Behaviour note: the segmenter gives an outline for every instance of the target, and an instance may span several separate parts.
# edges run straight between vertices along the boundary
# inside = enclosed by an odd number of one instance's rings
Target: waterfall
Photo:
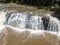
[[[41,18],[44,16],[38,16],[38,13],[37,15],[27,14],[26,12],[24,13],[12,13],[8,20],[8,23],[7,24],[12,26],[17,27],[21,29],[29,29],[40,30],[44,30],[43,21]],[[60,24],[58,19],[54,17],[53,18],[50,14],[49,16],[50,20],[49,21],[47,29],[51,31],[58,31],[59,29]],[[48,15],[49,14],[45,15],[48,16]],[[31,11],[31,13],[32,13],[32,12]]]
[[[25,25],[26,15],[23,13],[12,13],[9,19],[8,20],[8,25],[10,25],[16,27],[23,29],[25,29]],[[24,16],[23,17],[23,15],[24,15]]]
[[[43,21],[40,19],[43,17],[39,16],[38,21],[38,30],[41,30],[39,29],[44,30]]]
[[[59,20],[57,18],[50,16],[50,20],[48,26],[48,30],[53,31],[51,30],[55,31],[59,31],[60,29],[59,30],[60,25]]]
[[[43,24],[43,23],[40,16],[36,16],[28,15],[25,13],[12,13],[8,20],[8,23],[7,24],[12,26],[17,27],[21,29],[33,29],[38,30],[42,29],[43,30],[44,29]]]
[[[48,44],[49,45],[49,44],[52,44],[53,45],[55,44],[55,45],[59,45],[59,41],[60,41],[60,31],[59,30],[60,30],[60,20],[58,20],[58,19],[48,14],[42,14],[42,15],[40,13],[33,13],[33,12],[14,12],[14,11],[0,11],[0,45],[9,45],[10,43],[12,45],[22,44],[23,45],[24,44],[24,45],[29,43],[30,44],[31,43],[32,44],[33,43],[33,45],[35,45],[35,44],[39,44],[40,42],[42,42],[41,44]],[[47,27],[47,31],[44,29],[44,24],[42,19],[44,16],[49,17],[49,22],[48,22],[48,25],[47,25],[48,27]],[[16,41],[16,43],[14,43]],[[34,43],[36,41],[36,43]],[[35,40],[35,39],[37,39]],[[28,41],[26,42],[26,41]],[[37,41],[39,41],[37,42]],[[43,43],[43,42],[45,42]],[[50,43],[48,44],[48,43]],[[11,40],[12,39],[12,40]],[[39,39],[39,40],[38,40]],[[16,40],[17,40],[17,41]],[[37,41],[36,40],[37,40]],[[41,40],[42,40],[42,41]],[[30,41],[30,42],[29,41]],[[47,41],[47,42],[46,42]],[[39,43],[38,43],[39,42]]]
[[[9,14],[8,14],[6,10],[6,12],[2,11],[0,13],[0,24],[3,24],[8,25],[22,29],[27,29],[40,30],[44,30],[44,27],[42,17],[45,15],[41,15],[37,13],[29,12],[13,12]],[[48,25],[47,30],[52,31],[59,31],[60,25],[60,21],[56,18],[48,14],[46,14],[47,17],[48,15],[50,19]]]

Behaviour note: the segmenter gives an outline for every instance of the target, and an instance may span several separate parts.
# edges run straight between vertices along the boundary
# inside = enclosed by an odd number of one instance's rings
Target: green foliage
[[[45,7],[48,7],[52,9],[53,10],[59,7],[60,5],[60,1],[54,0],[0,0],[0,2],[7,3],[14,2],[12,3],[23,4],[29,5],[36,6],[39,8],[43,7],[41,8]]]
[[[34,4],[43,5],[53,5],[57,3],[58,5],[60,1],[54,0],[0,0],[1,3],[1,1],[4,2],[12,2],[10,1],[15,2],[24,3],[33,4],[36,5]]]

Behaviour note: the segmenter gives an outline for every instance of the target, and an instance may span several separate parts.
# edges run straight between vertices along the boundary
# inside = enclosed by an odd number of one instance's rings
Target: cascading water
[[[17,27],[21,29],[30,29],[41,30],[39,29],[43,30],[44,29],[43,24],[43,23],[40,16],[27,15],[26,13],[12,13],[8,20],[8,23],[7,24],[12,26]]]
[[[36,44],[37,45],[37,44],[40,44],[40,42],[43,42],[41,43],[42,45],[44,44],[45,45],[46,44],[47,45],[51,44],[51,45],[59,45],[58,39],[60,39],[60,32],[59,32],[60,29],[59,28],[60,28],[60,23],[59,23],[59,20],[57,18],[53,17],[51,15],[46,14],[46,16],[50,18],[49,22],[48,23],[47,31],[44,31],[44,24],[42,19],[44,15],[41,15],[41,14],[35,13],[34,15],[32,11],[30,14],[26,12],[23,12],[21,13],[21,12],[13,12],[13,11],[12,12],[9,12],[9,11],[2,11],[0,12],[0,45],[21,45],[22,44],[22,45],[26,45],[27,44],[28,45],[28,44],[33,44],[34,45]],[[35,39],[36,39],[36,43],[35,43]],[[41,36],[40,34],[42,34]],[[58,37],[56,38],[56,36]],[[58,31],[58,34],[57,31]],[[18,27],[16,28],[16,27]],[[19,28],[21,28],[19,29]],[[38,40],[38,39],[40,39]],[[15,43],[15,42],[17,42]],[[48,44],[48,43],[50,43]],[[6,26],[7,25],[7,26]],[[12,27],[13,26],[13,27]],[[48,31],[49,30],[49,31]],[[54,31],[55,31],[55,32]],[[52,34],[52,35],[51,35]],[[42,41],[41,41],[42,40]],[[47,41],[47,42],[46,41]],[[39,43],[38,42],[39,42]]]
[[[28,16],[26,12],[25,14],[23,13],[12,13],[8,20],[9,20],[8,23],[8,25],[15,26],[13,27],[18,27],[22,29],[26,29],[24,28],[29,29],[42,30],[44,30],[43,21],[41,20],[42,16],[29,15]],[[50,30],[53,31],[51,30],[56,31],[60,29],[58,29],[59,25],[59,20],[57,18],[50,16],[49,15],[50,19],[48,26],[48,30]]]
[[[50,18],[50,20],[48,26],[48,30],[53,31],[51,30],[55,31],[59,31],[60,29],[59,30],[60,25],[59,20],[57,18],[53,17],[48,14]]]
[[[1,13],[0,11],[0,18],[4,16],[4,17],[1,22],[4,22],[2,23],[6,22],[4,23],[11,26],[20,28],[21,29],[27,29],[40,30],[44,30],[44,27],[42,17],[45,15],[39,15],[39,17],[37,13],[34,13],[37,15],[33,15],[33,12],[29,13],[25,12],[20,13],[18,12],[14,12],[9,15],[7,11],[6,12],[2,11]],[[54,31],[59,31],[60,24],[58,19],[54,17],[53,17],[50,15],[46,14],[47,17],[48,15],[50,19],[48,25],[47,30]]]
[[[12,13],[9,19],[7,20],[9,20],[7,24],[12,26],[17,27],[23,29],[25,29],[25,23],[26,15],[21,13]],[[23,15],[24,15],[24,16],[23,17]]]

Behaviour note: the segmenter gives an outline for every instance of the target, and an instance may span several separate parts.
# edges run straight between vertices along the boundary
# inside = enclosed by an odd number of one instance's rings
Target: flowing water
[[[27,29],[40,30],[44,30],[44,27],[42,18],[44,15],[39,14],[35,13],[35,14],[32,12],[27,13],[29,12],[15,12],[11,11],[9,12],[7,11],[3,12],[5,11],[0,11],[0,16],[1,20],[0,18],[0,24],[11,25],[9,26],[17,27],[21,29]],[[60,24],[58,19],[48,14],[44,14],[47,16],[49,16],[50,19],[48,25],[47,30],[52,31],[59,31]]]
[[[4,11],[4,10],[3,11],[0,11],[0,45],[37,45],[38,44],[38,45],[59,45],[58,39],[60,39],[60,32],[59,31],[60,30],[60,20],[57,19],[58,19],[48,14],[41,14],[36,12],[34,13],[34,12],[14,12],[14,11]],[[50,19],[48,23],[47,31],[44,29],[44,23],[43,23],[42,17],[45,15],[46,16],[48,16]],[[56,37],[55,35],[57,35],[57,38]],[[39,35],[42,34],[42,35]],[[49,33],[51,33],[49,34]],[[57,38],[59,38],[57,39]],[[45,31],[46,31],[46,32]],[[18,33],[19,32],[19,33]],[[45,33],[44,32],[45,32]],[[47,32],[48,32],[48,33]],[[52,34],[52,35],[51,34]],[[54,35],[53,34],[54,34]],[[36,39],[36,40],[35,40]],[[39,39],[39,40],[38,39]],[[16,42],[16,43],[15,43]],[[40,43],[41,42],[41,43]]]
[[[42,15],[41,14],[33,13],[33,12],[13,12],[13,11],[9,12],[6,11],[6,12],[2,11],[0,12],[0,18],[2,19],[0,20],[1,21],[1,24],[3,22],[3,24],[5,24],[5,25],[9,25],[14,27],[20,28],[20,29],[33,29],[33,30],[44,30],[44,24],[43,23],[42,17],[45,15],[45,16],[48,16],[51,19],[49,20],[48,27],[47,27],[47,30],[49,30],[49,31],[59,31],[59,28],[60,28],[60,24],[58,19],[48,14],[45,14],[43,15],[43,14]],[[3,16],[4,18],[2,18]],[[12,13],[11,12],[12,12]]]
[[[14,12],[17,10],[10,10],[12,11],[8,10],[10,11],[4,9],[0,11],[0,24],[8,25],[22,29],[28,29],[41,30],[45,30],[44,27],[43,21],[42,18],[44,15],[48,16],[50,19],[48,25],[47,30],[52,31],[59,31],[60,29],[60,20],[59,20],[56,18],[48,14],[39,13],[35,12],[28,12],[30,11],[24,12]],[[3,6],[7,6],[5,5],[10,6],[12,5],[5,4],[7,5],[3,4],[0,4],[1,8]]]

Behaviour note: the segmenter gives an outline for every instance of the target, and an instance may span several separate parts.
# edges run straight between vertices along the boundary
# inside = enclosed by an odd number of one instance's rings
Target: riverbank
[[[41,13],[42,14],[46,14],[46,13],[58,18],[60,21],[60,8],[58,6],[54,7],[55,6],[49,7],[39,7],[39,8],[36,6],[25,5],[13,3],[0,3],[0,10],[10,10],[8,11],[12,10],[16,10],[18,12],[28,12],[26,11],[31,12],[38,12],[40,14]]]
[[[0,4],[0,10],[4,9],[5,11],[5,9],[9,10],[13,10],[24,11],[36,11],[46,13],[50,13],[51,14],[55,12],[53,11],[51,11],[47,9],[43,8],[39,9],[35,6],[24,5],[20,4],[12,3],[6,3],[4,4]]]

